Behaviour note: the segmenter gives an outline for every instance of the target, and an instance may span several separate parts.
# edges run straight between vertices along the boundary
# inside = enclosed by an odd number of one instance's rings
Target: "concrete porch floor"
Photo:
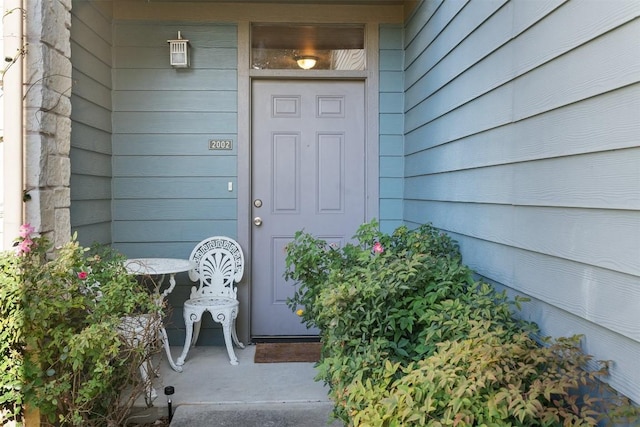
[[[230,365],[225,346],[200,346],[191,349],[181,373],[173,371],[167,362],[165,354],[159,364],[159,377],[153,382],[158,395],[151,408],[147,408],[142,397],[137,403],[126,425],[149,423],[168,414],[167,401],[164,391],[166,386],[173,386],[176,392],[171,396],[173,413],[172,427],[227,426],[302,426],[315,427],[343,425],[335,421],[329,425],[331,411],[333,406],[327,396],[328,390],[321,382],[313,381],[316,373],[313,363],[254,363],[255,345],[248,345],[243,349],[235,349],[240,363],[236,366]],[[172,347],[172,356],[176,359],[182,348]]]

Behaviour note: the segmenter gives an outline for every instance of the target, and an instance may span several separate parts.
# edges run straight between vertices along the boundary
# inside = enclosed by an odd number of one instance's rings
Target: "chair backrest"
[[[192,281],[199,281],[198,287],[193,286],[190,298],[210,296],[218,296],[237,299],[237,292],[235,284],[242,279],[244,268],[244,257],[240,245],[233,239],[222,236],[215,236],[203,240],[195,246],[189,258],[197,267],[189,272],[189,276]]]

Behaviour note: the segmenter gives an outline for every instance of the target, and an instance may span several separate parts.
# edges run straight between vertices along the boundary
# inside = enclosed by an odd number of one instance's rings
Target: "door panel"
[[[253,336],[292,336],[317,335],[318,331],[308,330],[286,305],[286,299],[294,294],[294,284],[283,280],[287,244],[291,241],[295,232],[302,229],[328,241],[341,244],[350,239],[359,225],[365,221],[365,189],[364,86],[363,82],[307,81],[254,81],[252,89],[252,215],[261,219],[261,225],[252,225],[252,268],[251,331]]]

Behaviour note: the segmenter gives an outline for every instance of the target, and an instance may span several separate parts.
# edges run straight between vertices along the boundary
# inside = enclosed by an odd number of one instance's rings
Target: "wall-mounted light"
[[[170,48],[170,65],[175,68],[189,68],[189,52],[188,48],[189,40],[182,38],[180,30],[177,34],[177,39],[173,40],[168,40]]]
[[[312,68],[316,65],[318,58],[314,56],[306,55],[304,56],[298,56],[295,58],[297,63],[300,68],[307,70]]]

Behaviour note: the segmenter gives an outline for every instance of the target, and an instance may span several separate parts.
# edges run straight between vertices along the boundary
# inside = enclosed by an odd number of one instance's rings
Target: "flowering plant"
[[[338,248],[303,232],[297,233],[287,252],[285,277],[296,282],[297,288],[289,303],[291,310],[304,305],[301,316],[307,325],[320,327],[323,348],[317,378],[329,385],[335,415],[348,425],[387,426],[497,425],[504,426],[596,426],[601,419],[610,420],[621,415],[637,421],[638,410],[614,394],[588,395],[602,387],[598,379],[606,375],[607,366],[592,372],[583,369],[591,357],[581,352],[580,337],[548,339],[543,347],[534,338],[537,327],[513,317],[513,308],[522,300],[508,301],[505,293],[498,293],[488,284],[474,280],[473,272],[464,265],[456,243],[448,236],[428,224],[412,230],[402,226],[389,235],[380,233],[376,221],[361,226],[350,243]]]
[[[149,331],[149,346],[132,346],[121,335],[118,329],[123,317],[143,313],[158,317],[161,313],[152,295],[125,270],[123,256],[103,245],[85,249],[79,245],[74,236],[70,242],[59,248],[51,248],[46,238],[34,235],[34,228],[27,224],[20,228],[14,251],[6,251],[0,255],[1,278],[0,287],[0,319],[4,341],[0,340],[0,363],[5,369],[0,371],[0,421],[20,420],[24,404],[37,408],[43,417],[42,424],[81,426],[104,425],[120,425],[129,409],[145,388],[136,372],[143,361],[160,347],[154,340],[155,331]]]

